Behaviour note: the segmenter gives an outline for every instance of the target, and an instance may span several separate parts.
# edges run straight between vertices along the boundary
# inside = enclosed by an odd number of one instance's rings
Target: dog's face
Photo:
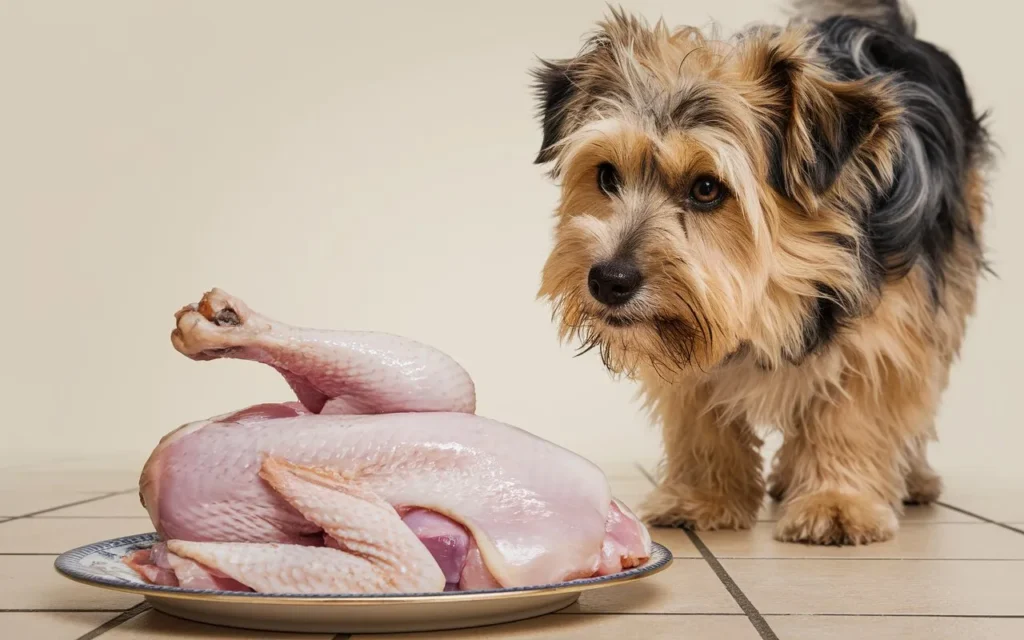
[[[729,43],[710,41],[691,28],[670,32],[660,23],[652,28],[616,13],[576,59],[545,64],[537,73],[545,135],[537,162],[550,162],[562,188],[554,248],[544,268],[541,295],[553,302],[564,338],[580,338],[585,348],[597,347],[610,370],[631,374],[646,366],[663,376],[693,368],[707,370],[746,347],[769,366],[781,359],[798,360],[822,339],[821,301],[855,306],[871,284],[858,247],[865,233],[852,211],[872,198],[878,184],[889,179],[895,153],[891,131],[898,117],[882,86],[838,82],[810,63],[806,42],[797,34],[759,32]]]

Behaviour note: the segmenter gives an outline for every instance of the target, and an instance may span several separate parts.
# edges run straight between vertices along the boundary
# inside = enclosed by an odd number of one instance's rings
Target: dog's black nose
[[[631,261],[619,259],[614,259],[594,265],[589,272],[588,281],[588,287],[592,296],[601,303],[611,306],[621,305],[629,301],[635,294],[640,287],[642,280],[641,270]]]

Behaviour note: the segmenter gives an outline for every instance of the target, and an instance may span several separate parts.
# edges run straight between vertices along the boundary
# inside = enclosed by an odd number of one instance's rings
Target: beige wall
[[[569,56],[606,5],[602,1],[428,2],[0,1],[0,271],[3,283],[0,465],[57,457],[78,457],[86,464],[137,465],[162,434],[182,422],[259,401],[289,398],[285,384],[271,370],[239,362],[193,363],[173,352],[168,339],[173,311],[214,285],[236,293],[267,314],[298,324],[393,331],[438,345],[464,363],[478,380],[480,412],[524,427],[599,460],[651,455],[658,444],[626,385],[611,382],[593,356],[575,360],[556,342],[548,310],[533,300],[549,242],[556,192],[531,161],[540,141],[526,71],[536,56]],[[981,467],[990,477],[1009,472],[1023,446],[1019,375],[1024,223],[1014,196],[1022,166],[1020,30],[1009,3],[918,0],[921,34],[952,50],[963,65],[980,106],[994,108],[993,129],[1005,152],[995,184],[988,245],[1000,278],[984,283],[977,317],[942,411],[937,459],[944,469]],[[625,2],[649,17],[704,25],[713,16],[729,29],[776,14],[757,0]]]

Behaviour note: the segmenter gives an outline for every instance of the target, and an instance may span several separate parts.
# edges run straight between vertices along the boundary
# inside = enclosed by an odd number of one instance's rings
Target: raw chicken
[[[125,562],[151,583],[195,588],[303,593],[406,593],[526,586],[612,573],[643,563],[650,555],[651,540],[646,529],[625,505],[613,499],[603,473],[587,460],[525,431],[474,415],[475,387],[466,372],[445,354],[410,340],[381,334],[320,331],[294,328],[258,315],[239,300],[215,289],[179,312],[171,343],[192,359],[241,358],[269,364],[282,374],[301,402],[264,404],[183,426],[163,438],[146,463],[140,482],[140,497],[164,543],[128,556]]]

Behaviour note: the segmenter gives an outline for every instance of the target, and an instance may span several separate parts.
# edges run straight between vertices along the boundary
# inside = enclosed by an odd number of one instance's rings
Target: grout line
[[[81,500],[52,507],[16,516],[2,522],[0,524],[22,519],[29,518],[61,509],[88,503],[119,495],[127,494],[133,491],[137,491],[137,489],[127,489],[103,494]]]
[[[704,559],[715,573],[763,640],[778,640],[778,636],[773,631],[770,626],[732,578],[711,551],[693,530],[684,529],[685,533],[701,553]]]
[[[987,523],[982,521],[944,520],[904,520],[900,519],[899,524],[900,528],[909,527],[943,525],[962,525],[979,526]],[[778,519],[767,520],[763,519],[758,519],[755,524],[774,524],[778,522]],[[49,518],[54,518],[57,516],[43,516]]]
[[[41,515],[32,517],[35,519],[44,520],[69,519],[149,519],[149,516],[143,515],[126,515],[122,516],[102,515],[97,516],[53,515]]]
[[[941,502],[935,501],[929,504],[909,504],[911,505],[904,504],[904,512],[905,514],[908,508],[922,508],[927,509],[931,507],[938,507],[939,510],[954,511]],[[941,519],[939,522],[941,523]]]
[[[778,637],[764,618],[743,592],[711,551],[693,530],[684,529],[684,531],[706,562],[714,572],[763,640],[778,640]],[[658,484],[647,470],[638,463],[635,464],[643,476],[654,486]]]
[[[0,608],[0,613],[123,613],[124,609],[81,609],[69,608],[65,609],[59,608],[50,609],[30,608]]]
[[[845,557],[813,556],[742,556],[727,555],[715,557],[719,559],[740,560],[761,560],[784,561],[793,560],[834,561],[860,561],[864,562],[877,561],[886,561],[911,562],[920,561],[924,562],[947,561],[970,562],[1024,562],[1024,558],[962,558],[958,557],[944,558],[909,557]],[[697,556],[674,556],[673,559],[693,559]]]
[[[908,521],[904,520],[900,520],[899,525],[901,529],[904,527],[929,526],[941,525],[943,526],[954,525],[979,526],[986,523],[982,522],[968,521],[940,521],[912,520]]]
[[[727,612],[723,613],[707,612],[675,612],[671,613],[661,612],[605,612],[583,611],[559,611],[549,615],[572,616],[605,616],[609,617],[628,616],[666,616],[677,617],[681,616],[686,617],[702,616],[709,617],[741,617],[745,615],[743,612]]]
[[[1024,535],[1024,530],[980,515],[976,513],[940,501],[935,502],[944,507],[975,518],[994,525],[1001,527],[1020,534]]]
[[[991,619],[1024,619],[1024,614],[942,614],[912,613],[908,614],[896,613],[791,613],[765,613],[764,617],[871,617],[894,618],[942,618]],[[741,612],[718,613],[710,612],[681,612],[675,613],[653,612],[617,612],[561,611],[550,615],[571,616],[602,616],[609,617],[630,616],[634,617],[651,616],[678,617],[738,617],[746,615]]]
[[[91,640],[100,636],[150,609],[150,604],[143,602],[123,612],[119,615],[94,629],[80,636],[77,640]]]
[[[979,614],[928,614],[906,613],[838,613],[831,612],[827,613],[774,613],[764,614],[770,617],[854,617],[885,618],[918,618],[983,619],[1024,619],[1024,614],[995,614],[991,615]]]

